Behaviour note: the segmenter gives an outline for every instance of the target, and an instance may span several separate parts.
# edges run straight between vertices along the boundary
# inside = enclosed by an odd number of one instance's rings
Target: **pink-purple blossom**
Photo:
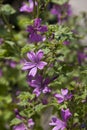
[[[72,94],[70,94],[72,93],[68,94],[68,89],[61,89],[61,94],[57,94],[53,95],[55,96],[56,99],[57,97],[58,103],[61,103],[67,100],[70,100],[72,98]]]
[[[40,50],[36,53],[35,53],[31,51],[32,52],[27,53],[27,58],[28,56],[29,61],[25,61],[24,65],[22,69],[23,70],[29,70],[29,75],[33,76],[33,78],[36,74],[37,73],[37,69],[43,70],[42,69],[48,64],[46,62],[42,61],[41,60],[44,54],[42,50]]]
[[[70,43],[70,41],[64,41],[63,44],[65,45],[69,45]]]
[[[2,77],[3,73],[1,68],[0,71],[0,77]]]
[[[43,35],[43,34],[48,31],[48,29],[46,25],[41,25],[42,20],[40,18],[36,18],[34,21],[34,24],[33,25],[29,25],[27,28],[27,32],[29,32],[29,42],[33,43],[37,43],[43,41],[45,41],[43,40],[47,38]]]
[[[32,128],[34,125],[35,124],[33,120],[32,119],[31,117],[28,121],[28,122],[27,126],[23,123],[17,125],[13,127],[13,130],[27,130],[29,128]],[[26,127],[28,126],[28,128]]]
[[[27,124],[21,123],[17,125],[16,124],[13,128],[13,130],[28,130],[26,129],[31,128],[33,127],[35,123],[34,122],[32,118],[30,118],[29,120],[28,118]],[[19,113],[18,109],[16,109],[14,110],[16,117],[17,118],[21,121],[23,122],[24,119],[25,121],[25,117],[22,117]],[[27,128],[27,127],[28,127],[28,128]]]
[[[11,68],[15,68],[17,64],[18,63],[12,60],[6,60],[6,65],[10,66]]]
[[[2,44],[4,40],[3,38],[0,38],[0,44]]]
[[[52,117],[52,119],[50,123],[49,124],[50,126],[54,126],[55,127],[51,130],[64,130],[66,127],[66,123],[56,117]]]
[[[20,12],[29,12],[27,13],[33,12],[34,8],[34,4],[33,0],[28,0],[28,3],[23,2],[21,9],[20,7]],[[35,4],[36,5],[37,5],[36,1]]]
[[[67,16],[71,16],[72,12],[71,7],[68,3],[66,3],[62,5],[54,4],[52,10],[51,8],[51,13],[56,16],[57,16],[58,22],[59,23],[61,24],[63,22],[69,17]]]
[[[31,80],[29,76],[28,78],[28,82],[30,86],[34,88],[33,93],[38,97],[41,93],[45,93],[43,94],[51,92],[51,90],[48,86],[48,85],[50,82],[49,78],[44,79],[41,75],[36,75],[34,79]]]
[[[66,110],[62,109],[61,112],[61,116],[63,121],[67,122],[68,120],[72,115],[69,109],[67,108]]]
[[[51,130],[64,130],[67,126],[67,122],[68,120],[72,115],[69,109],[64,110],[63,108],[61,111],[61,114],[62,120],[61,120],[54,116],[53,118],[52,116],[52,119],[50,123],[49,124],[50,126],[54,126],[55,127]]]
[[[87,60],[87,54],[86,54],[83,52],[79,51],[77,54],[78,62],[80,65],[85,61],[86,58]]]

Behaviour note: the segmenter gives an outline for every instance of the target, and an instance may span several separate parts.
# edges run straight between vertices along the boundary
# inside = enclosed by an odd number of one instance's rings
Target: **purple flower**
[[[43,37],[43,33],[47,32],[48,29],[47,26],[43,25],[42,27],[41,22],[43,21],[39,18],[37,18],[34,20],[34,24],[27,27],[27,32],[29,32],[29,40],[32,44],[32,42],[38,43],[37,42],[45,41],[43,40],[47,38],[44,36]]]
[[[13,127],[13,130],[27,130],[27,127],[22,123],[18,125]]]
[[[20,12],[29,12],[27,13],[33,12],[34,8],[34,4],[33,0],[28,0],[28,3],[23,2],[23,4],[21,8],[20,7]],[[37,5],[36,1],[35,4],[36,5]]]
[[[68,89],[61,89],[61,94],[56,94],[54,95],[57,99],[59,104],[60,103],[61,103],[72,98],[72,94],[68,94]]]
[[[6,60],[6,65],[8,65],[12,68],[15,68],[17,64],[15,61],[11,60]]]
[[[60,22],[60,24],[66,20],[67,20],[68,16],[71,16],[72,12],[71,10],[71,6],[68,4],[66,3],[62,5],[54,4],[52,10],[51,8],[51,12],[52,14],[57,16],[58,22],[59,24]]]
[[[55,127],[51,130],[64,130],[67,126],[67,122],[68,120],[72,115],[69,109],[64,110],[63,108],[61,111],[62,120],[59,119],[55,117],[53,117],[50,123],[48,124]]]
[[[3,73],[1,69],[0,70],[0,77],[2,77]]]
[[[27,53],[27,56],[30,61],[25,61],[24,68],[23,66],[22,70],[30,70],[29,72],[29,76],[30,75],[34,77],[36,75],[37,71],[37,69],[38,69],[42,70],[47,64],[47,63],[43,61],[39,61],[42,59],[43,55],[44,54],[42,50],[39,50],[36,54],[33,52],[31,52]]]
[[[33,93],[35,93],[37,97],[42,93],[45,93],[43,94],[48,93],[52,91],[48,88],[49,81],[50,82],[48,78],[44,79],[43,78],[41,75],[36,75],[34,80],[28,79],[28,82],[30,86],[34,88]],[[31,80],[31,81],[30,82],[30,80]]]
[[[32,118],[31,117],[28,121],[28,127],[31,128],[33,127],[35,123],[34,122]]]
[[[28,125],[27,123],[28,127],[27,129],[27,126],[23,123],[22,123],[18,125],[13,127],[13,130],[27,130],[28,128],[32,128],[34,125],[35,124],[33,120],[32,119],[31,117],[28,121]]]
[[[68,120],[72,115],[69,109],[64,110],[63,108],[61,111],[62,120],[66,122],[68,121]]]
[[[64,130],[66,127],[66,122],[64,122],[61,120],[55,117],[54,116],[49,124],[50,126],[54,126],[55,127],[51,130]]]
[[[78,52],[77,56],[78,58],[78,62],[81,66],[82,62],[84,62],[87,57],[87,55],[83,52]]]
[[[4,40],[2,39],[4,38],[0,38],[0,44],[2,44]]]
[[[70,43],[70,41],[64,41],[63,44],[65,45],[69,45]]]

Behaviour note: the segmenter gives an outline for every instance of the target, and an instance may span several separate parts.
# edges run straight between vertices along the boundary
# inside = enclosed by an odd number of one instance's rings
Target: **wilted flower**
[[[27,57],[28,57],[30,61],[25,61],[24,68],[23,66],[22,70],[30,70],[29,72],[29,76],[30,75],[34,77],[36,75],[37,71],[37,69],[38,69],[42,70],[47,64],[47,63],[43,61],[39,61],[42,59],[43,55],[44,54],[42,50],[39,50],[36,54],[33,52],[31,52],[27,53]]]
[[[72,94],[68,94],[68,89],[61,89],[61,94],[56,94],[54,95],[57,99],[59,104],[60,103],[61,103],[72,98]]]
[[[66,3],[62,5],[54,4],[52,10],[51,8],[51,12],[52,14],[57,16],[58,22],[58,23],[62,23],[64,21],[69,17],[67,16],[71,16],[72,12],[71,10],[71,6],[67,3]]]
[[[23,2],[23,4],[21,8],[20,7],[20,12],[29,12],[27,13],[33,12],[34,8],[34,4],[33,0],[28,0],[28,3]],[[36,5],[37,5],[36,1],[35,4]]]
[[[30,80],[28,79],[28,82],[30,86],[34,88],[33,93],[35,93],[37,97],[38,97],[41,93],[48,93],[52,91],[49,89],[48,85],[50,81],[49,81],[49,79],[47,78],[46,79],[43,79],[43,77],[41,75],[37,75],[35,76],[35,79],[32,80],[31,79]],[[31,80],[31,81],[30,80]]]
[[[27,32],[29,32],[29,41],[31,42],[35,42],[35,43],[43,41],[45,41],[43,40],[47,38],[44,36],[43,37],[43,33],[47,32],[48,29],[46,25],[41,25],[42,20],[40,18],[36,18],[34,21],[34,24],[27,27]]]
[[[49,124],[50,126],[54,126],[55,127],[51,130],[63,130],[67,127],[67,123],[68,119],[72,116],[71,111],[70,113],[69,109],[64,110],[63,108],[61,111],[62,120],[58,119],[57,117],[53,117],[50,123]]]

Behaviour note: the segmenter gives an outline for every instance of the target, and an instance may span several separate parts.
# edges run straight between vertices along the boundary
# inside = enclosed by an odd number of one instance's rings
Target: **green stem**
[[[39,16],[39,1],[37,0],[37,19]]]

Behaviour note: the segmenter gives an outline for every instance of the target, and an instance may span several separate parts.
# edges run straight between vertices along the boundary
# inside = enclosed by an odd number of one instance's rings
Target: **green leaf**
[[[4,4],[6,5],[2,5],[0,10],[2,14],[3,13],[5,15],[11,15],[15,13],[16,12],[14,8],[8,4]]]
[[[36,112],[40,112],[44,107],[47,107],[45,106],[44,105],[40,103],[41,104],[39,104],[35,106],[35,110]]]
[[[4,49],[0,49],[0,58],[2,58],[7,52],[8,51]]]
[[[28,45],[26,45],[22,48],[21,53],[22,55],[34,49],[34,45],[26,44]]]
[[[64,4],[70,0],[51,0],[51,2],[61,5]]]
[[[11,121],[10,126],[17,125],[23,122],[19,119],[17,118],[15,118]]]

